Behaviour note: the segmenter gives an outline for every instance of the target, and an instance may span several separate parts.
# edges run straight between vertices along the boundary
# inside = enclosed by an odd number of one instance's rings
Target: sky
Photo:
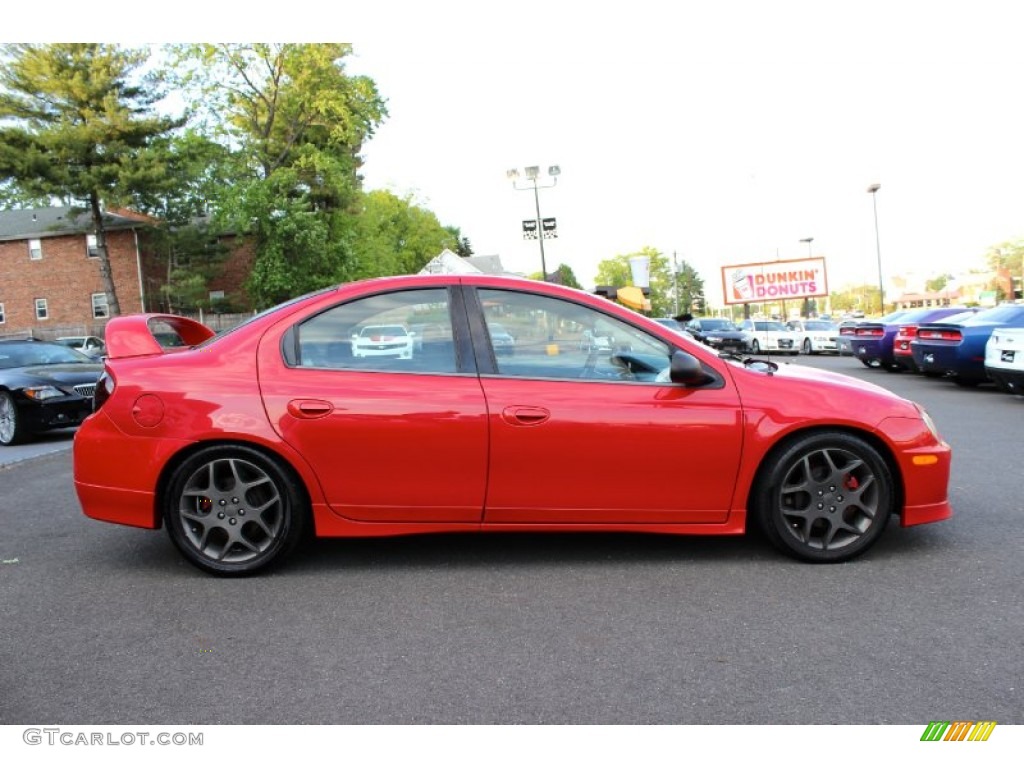
[[[850,283],[878,285],[880,255],[884,280],[912,271],[925,277],[981,266],[988,247],[1024,236],[1024,101],[1020,96],[1024,51],[1018,36],[1024,8],[1012,2],[739,0],[595,2],[522,0],[505,4],[444,0],[323,6],[323,16],[285,12],[280,3],[246,2],[247,14],[184,0],[159,31],[170,40],[231,37],[235,39],[344,39],[355,47],[346,69],[372,78],[388,104],[389,116],[363,150],[365,187],[408,195],[468,238],[476,255],[499,255],[508,270],[540,271],[539,243],[522,239],[521,220],[535,218],[533,191],[517,191],[505,174],[511,168],[560,166],[557,185],[539,191],[541,216],[557,218],[559,237],[545,242],[547,267],[569,264],[585,287],[593,286],[599,261],[650,247],[697,268],[713,302],[719,297],[721,266],[824,256],[831,290]],[[78,13],[66,39],[90,39]],[[32,30],[31,21],[6,19],[9,31]],[[878,234],[868,185],[877,184]]]
[[[477,254],[498,254],[509,269],[530,272],[541,268],[538,243],[522,240],[521,220],[535,218],[533,193],[513,190],[505,171],[530,165],[561,167],[556,187],[540,190],[541,216],[557,218],[559,238],[545,243],[547,267],[567,262],[585,286],[592,286],[599,261],[649,246],[694,265],[711,288],[719,288],[722,265],[824,255],[831,289],[852,282],[877,285],[879,252],[884,277],[913,270],[926,276],[980,266],[989,246],[1024,236],[1024,103],[1019,96],[1024,52],[1018,36],[1024,8],[1001,2],[726,2],[528,3],[497,13],[487,3],[459,4],[462,13],[443,14],[433,3],[409,14],[402,27],[431,33],[357,36],[350,71],[370,75],[389,102],[390,116],[364,150],[366,186],[413,194],[445,224],[459,226]],[[878,239],[868,186],[877,183]]]

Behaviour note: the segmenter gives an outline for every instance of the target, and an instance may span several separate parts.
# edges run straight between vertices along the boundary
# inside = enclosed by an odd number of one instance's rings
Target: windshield
[[[387,337],[396,337],[406,336],[407,332],[405,328],[401,326],[367,326],[361,330],[360,335],[364,337],[376,337],[380,336]]]
[[[1024,305],[1004,305],[977,313],[968,319],[960,322],[959,325],[968,326],[987,325],[991,324],[1014,323],[1024,321]]]
[[[727,331],[734,331],[739,329],[730,321],[723,319],[701,319],[701,326],[704,330]]]
[[[25,342],[0,344],[0,369],[7,369],[26,366],[87,363],[95,365],[95,361],[75,350],[55,343],[27,341]]]

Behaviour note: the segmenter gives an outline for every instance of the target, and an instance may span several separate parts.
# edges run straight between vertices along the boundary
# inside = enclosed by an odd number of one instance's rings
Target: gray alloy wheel
[[[23,441],[27,436],[27,430],[24,428],[13,397],[9,392],[0,392],[0,445],[14,445]]]
[[[257,572],[292,549],[302,534],[307,513],[299,487],[289,472],[277,461],[254,449],[242,446],[221,446],[203,449],[186,461],[174,471],[164,497],[163,512],[169,535],[182,554],[200,568],[221,576],[248,575]]]
[[[750,345],[751,347],[751,353],[756,355],[760,353],[760,347],[758,339],[752,340]]]
[[[805,338],[803,342],[802,349],[803,347],[803,353],[807,355],[813,355],[813,350],[812,345],[810,339]]]
[[[799,559],[814,562],[839,562],[860,554],[871,546],[885,529],[895,504],[894,485],[888,464],[875,448],[861,438],[843,433],[819,433],[796,439],[771,455],[765,462],[765,473],[759,482],[756,505],[759,523],[771,542],[782,551]]]

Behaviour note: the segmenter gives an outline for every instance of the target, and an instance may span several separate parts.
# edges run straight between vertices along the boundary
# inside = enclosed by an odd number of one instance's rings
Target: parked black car
[[[691,319],[687,324],[686,329],[699,341],[715,348],[740,353],[748,351],[751,336],[742,330],[731,321],[725,318],[704,317]]]
[[[0,340],[0,445],[13,445],[27,440],[35,433],[57,428],[77,426],[92,412],[95,386],[104,366],[75,350],[57,343],[29,340]]]

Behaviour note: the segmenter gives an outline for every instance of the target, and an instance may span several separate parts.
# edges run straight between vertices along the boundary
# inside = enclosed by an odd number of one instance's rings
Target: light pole
[[[799,239],[799,242],[808,244],[808,257],[813,258],[812,246],[811,245],[814,239],[813,237]],[[810,300],[806,297],[803,302],[802,315],[806,318],[810,316]]]
[[[538,178],[540,170],[538,166],[531,166],[523,168],[523,174],[529,183],[525,186],[519,186],[520,169],[516,168],[507,171],[507,176],[513,183],[515,189],[521,191],[533,190],[534,195],[536,216],[535,227],[536,236],[539,243],[542,269],[542,280],[547,282],[548,276],[546,265],[544,243],[545,235],[543,223],[540,212],[538,188],[554,187],[557,183],[557,178],[560,173],[560,166],[553,165],[548,167],[548,175],[551,180],[551,184],[538,184]]]
[[[674,304],[674,317],[679,315],[679,269],[676,252],[673,250],[673,270],[674,282],[673,286]]]
[[[877,192],[880,188],[880,183],[874,183],[867,188],[867,192],[872,195],[876,240],[876,248],[878,271],[880,299],[880,311],[884,316],[884,291],[881,260],[877,210]]]

